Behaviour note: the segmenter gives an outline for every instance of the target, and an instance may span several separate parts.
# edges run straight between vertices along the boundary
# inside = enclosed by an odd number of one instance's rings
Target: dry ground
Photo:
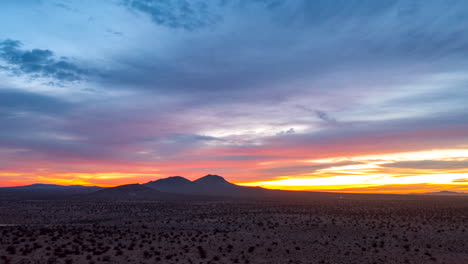
[[[468,198],[463,197],[396,196],[388,195],[355,195],[317,196],[311,195],[307,198],[262,201],[232,200],[212,200],[165,202],[134,201],[129,202],[51,201],[0,201],[0,263],[266,263],[423,263],[468,264]]]

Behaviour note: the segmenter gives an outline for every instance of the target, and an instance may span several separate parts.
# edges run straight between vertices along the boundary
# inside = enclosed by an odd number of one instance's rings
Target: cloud
[[[73,104],[52,96],[48,96],[43,94],[30,92],[26,91],[22,91],[17,89],[0,89],[0,112],[8,113],[21,112],[34,112],[39,113],[58,114],[58,113],[62,114],[72,108]]]
[[[442,70],[467,67],[461,58],[468,41],[459,33],[463,26],[453,25],[449,15],[441,17],[429,27],[422,26],[430,23],[429,18],[444,10],[457,17],[467,7],[457,2],[452,5],[431,1],[426,5],[409,4],[405,1],[227,1],[225,5],[215,1],[199,5],[197,1],[173,1],[129,0],[122,3],[127,7],[151,16],[156,23],[168,27],[168,37],[163,32],[161,37],[148,37],[144,42],[118,58],[122,67],[110,70],[106,85],[114,87],[128,87],[183,97],[195,105],[219,105],[225,103],[251,102],[268,104],[296,100],[300,97],[309,100],[318,117],[327,122],[342,120],[333,108],[345,108],[344,105],[355,105],[378,93],[392,91],[391,86],[406,83],[418,82],[421,75],[429,75]],[[190,31],[174,34],[174,28],[198,29]],[[462,18],[459,25],[467,25],[468,21]],[[219,15],[223,20],[210,19]],[[448,42],[453,49],[444,48]],[[169,47],[159,50],[154,47]],[[186,7],[191,11],[184,13]]]
[[[75,104],[69,102],[59,98],[38,93],[23,91],[15,89],[6,89],[2,88],[0,91],[0,121],[2,128],[0,131],[0,147],[27,150],[33,150],[37,151],[36,155],[43,151],[42,147],[64,145],[65,141],[60,139],[65,139],[68,134],[61,129],[61,124],[76,106]]]
[[[123,0],[122,4],[129,8],[149,15],[154,22],[159,25],[174,28],[181,28],[187,30],[192,30],[208,26],[218,22],[221,18],[210,10],[206,1],[166,0],[167,1],[155,0]]]
[[[110,150],[110,146],[98,145],[93,145],[86,134],[75,131],[68,130],[68,125],[76,122],[75,118],[76,114],[82,111],[83,104],[79,103],[72,103],[62,98],[55,96],[15,89],[10,89],[0,88],[0,122],[2,125],[0,132],[0,149],[11,150],[5,159],[11,159],[26,163],[30,160],[45,159],[55,160],[74,159],[99,159],[104,157],[113,158],[117,157]],[[82,115],[80,119],[86,119]]]
[[[152,153],[156,156],[163,157],[163,159],[170,159],[174,157],[188,155],[188,153],[192,152],[204,147],[211,143],[219,143],[225,140],[216,137],[201,135],[185,133],[172,133],[167,135],[155,136],[150,137],[148,141],[145,144],[147,148],[151,149],[151,153]]]
[[[422,193],[433,192],[444,191],[448,190],[458,192],[465,192],[468,190],[467,185],[440,184],[421,183],[419,184],[393,184],[374,186],[349,188],[337,190],[335,191],[352,192],[361,192],[366,193],[364,192],[375,193]]]
[[[424,160],[420,161],[402,161],[379,165],[383,167],[400,168],[411,169],[434,170],[449,170],[464,169],[468,169],[468,160],[456,161],[458,160]]]
[[[121,3],[128,8],[149,15],[154,23],[158,25],[175,29],[182,29],[190,31],[210,27],[223,22],[225,14],[237,10],[244,10],[250,8],[260,7],[271,10],[282,6],[284,2],[280,0],[258,0],[250,1],[236,0],[232,1],[220,0],[209,1],[193,0],[122,0]]]
[[[330,123],[335,123],[337,122],[335,118],[331,117],[327,112],[320,110],[314,110],[309,108],[309,107],[302,105],[296,105],[297,108],[303,110],[308,113],[312,113],[315,114],[316,117],[323,121]]]
[[[81,80],[88,74],[86,70],[80,67],[67,58],[61,57],[57,59],[52,51],[48,50],[39,49],[25,50],[21,49],[22,45],[21,41],[8,39],[0,42],[0,57],[7,65],[3,70],[7,69],[11,74],[20,75],[26,74],[32,78],[52,78],[64,82],[78,81]]]
[[[272,160],[279,159],[283,158],[281,156],[269,155],[222,155],[218,156],[207,156],[206,158],[209,160],[215,160],[240,161],[257,161]]]
[[[181,142],[186,143],[202,141],[222,141],[222,139],[216,137],[200,135],[192,134],[175,134],[168,137],[167,138],[168,140],[173,141]]]
[[[122,32],[111,30],[113,29],[106,29],[106,32],[113,35],[118,36],[122,36],[123,34]]]
[[[461,179],[456,179],[451,182],[458,183],[467,183],[468,185],[468,178],[459,178]]]
[[[57,7],[70,12],[78,12],[78,10],[74,8],[73,8],[66,4],[62,2],[59,2],[52,4]]]
[[[276,135],[283,135],[294,134],[295,132],[294,128],[289,128],[289,129],[278,132]]]
[[[315,112],[318,118],[324,121],[328,122],[332,122],[332,123],[336,122],[336,120],[328,115],[326,112],[318,110],[315,111]]]
[[[263,175],[272,176],[295,176],[293,175],[312,173],[322,169],[326,169],[326,168],[343,166],[363,164],[360,162],[338,162],[334,163],[326,163],[310,165],[305,165],[285,166],[262,169],[256,170]],[[318,177],[320,175],[314,175],[314,177]]]

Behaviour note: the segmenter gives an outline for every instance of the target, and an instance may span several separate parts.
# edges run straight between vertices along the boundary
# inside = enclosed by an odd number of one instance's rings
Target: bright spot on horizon
[[[455,188],[463,192],[467,191],[466,182],[458,179],[468,179],[468,169],[464,168],[444,168],[444,164],[439,168],[427,168],[427,161],[438,162],[451,161],[468,162],[468,149],[450,149],[448,150],[435,150],[414,152],[394,153],[383,155],[370,155],[342,158],[343,157],[325,159],[309,160],[302,161],[306,163],[327,164],[330,166],[308,174],[298,175],[286,175],[277,177],[277,179],[261,181],[243,182],[238,184],[245,186],[258,186],[271,189],[302,190],[319,190],[334,191],[332,190],[354,192],[365,191],[365,188],[372,187],[375,192],[387,192],[404,193],[408,192],[399,189],[395,191],[387,190],[377,187],[384,187],[390,185],[415,185],[426,184],[434,186],[443,186],[443,188]],[[413,168],[409,171],[404,171],[409,168],[398,168],[399,162],[415,162]],[[342,161],[358,161],[364,163],[355,165],[333,166],[334,163],[344,162]],[[418,165],[418,161],[423,163]]]

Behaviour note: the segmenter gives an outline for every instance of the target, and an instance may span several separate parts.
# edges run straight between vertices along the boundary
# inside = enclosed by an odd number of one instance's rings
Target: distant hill
[[[0,199],[5,200],[30,199],[43,200],[52,199],[56,199],[65,197],[69,196],[85,194],[94,192],[103,189],[102,187],[92,186],[71,185],[67,186],[50,184],[38,184],[40,183],[23,186],[11,187],[0,187]]]
[[[183,177],[179,176],[173,176],[167,178],[155,180],[156,181],[151,181],[145,184],[144,185],[148,187],[162,192],[171,193],[188,193],[192,187],[193,183],[189,180]]]
[[[208,175],[205,176],[194,181],[192,182],[199,185],[210,186],[216,186],[235,187],[233,186],[241,187],[227,181],[222,177],[221,176],[208,174]]]
[[[65,185],[47,184],[35,183],[37,184],[25,185],[27,186],[7,187],[3,187],[3,189],[7,189],[26,190],[51,190],[55,189],[72,190],[84,190],[95,191],[103,188],[104,187],[93,186],[73,185]]]
[[[171,177],[149,182],[143,185],[162,192],[182,194],[192,195],[215,196],[254,196],[263,194],[271,191],[266,189],[255,187],[245,187],[236,185],[227,181],[221,176],[210,174],[193,181],[187,179],[179,176]]]
[[[459,195],[468,195],[468,193],[464,193],[449,191],[438,191],[440,192],[435,192],[421,193],[424,195],[456,195],[454,196]]]
[[[171,197],[171,195],[164,193],[158,191],[140,184],[129,184],[125,185],[120,186],[107,188],[83,195],[78,198],[89,200],[149,200],[153,200],[166,199]]]

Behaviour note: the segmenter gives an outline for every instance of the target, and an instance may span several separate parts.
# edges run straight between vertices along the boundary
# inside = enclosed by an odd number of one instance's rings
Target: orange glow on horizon
[[[468,149],[442,149],[434,150],[373,155],[338,156],[329,158],[305,159],[293,159],[248,161],[242,166],[242,161],[224,162],[218,163],[214,161],[204,160],[193,166],[189,162],[179,167],[175,162],[171,164],[139,164],[132,167],[126,164],[120,168],[117,164],[112,171],[107,171],[104,165],[100,170],[85,172],[65,172],[49,170],[45,165],[31,172],[25,171],[0,172],[1,186],[15,186],[36,183],[44,183],[66,185],[82,185],[89,186],[94,185],[108,187],[131,183],[141,183],[176,175],[184,176],[192,180],[209,173],[222,174],[228,181],[245,186],[259,186],[271,189],[322,191],[337,192],[415,193],[445,190],[461,192],[468,192]],[[227,164],[231,169],[223,172],[211,171],[207,168],[221,167]],[[239,178],[240,175],[253,175],[248,178]],[[293,171],[297,167],[304,171],[300,172]],[[89,169],[99,168],[98,163]],[[291,171],[283,171],[291,167]],[[429,167],[432,163],[437,164]]]
[[[449,149],[447,150],[437,150],[423,151],[349,157],[337,157],[333,158],[297,161],[301,164],[328,164],[329,167],[305,174],[279,176],[274,179],[237,183],[244,186],[257,186],[270,189],[321,191],[354,192],[380,192],[391,193],[426,192],[432,189],[464,192],[468,191],[468,171],[468,167],[431,169],[421,168],[410,168],[386,167],[386,165],[398,164],[398,162],[420,162],[431,161],[435,162],[468,161],[468,149]],[[356,164],[340,166],[333,166],[341,162],[360,162]],[[267,162],[260,165],[266,165],[279,164],[274,162]],[[426,188],[420,188],[423,184]],[[387,189],[391,186],[395,189]]]
[[[464,174],[451,174],[419,175],[415,176],[403,177],[376,175],[368,175],[364,176],[360,175],[336,176],[321,178],[295,178],[281,179],[266,181],[236,183],[243,186],[260,187],[270,189],[293,190],[298,191],[318,191],[341,192],[348,192],[359,193],[363,192],[382,193],[419,193],[431,191],[431,189],[464,192],[468,192],[468,184],[465,182],[458,183],[453,181],[462,177],[468,177],[468,173]],[[438,180],[443,177],[447,180]],[[391,185],[394,189],[388,189]],[[426,188],[419,188],[422,186]]]

